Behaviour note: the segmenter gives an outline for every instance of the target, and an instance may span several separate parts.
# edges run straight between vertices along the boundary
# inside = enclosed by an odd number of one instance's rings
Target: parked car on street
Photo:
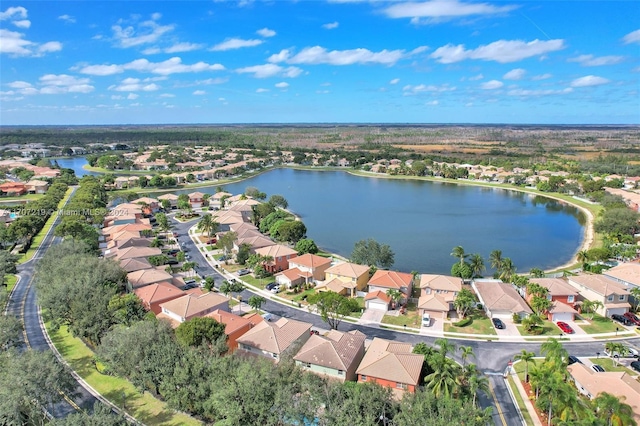
[[[637,326],[640,326],[640,318],[633,313],[631,312],[626,312],[626,313],[622,315],[633,324]]]
[[[267,284],[265,288],[270,291],[271,290],[277,285],[275,282],[273,282],[268,284]]]
[[[492,322],[495,328],[500,330],[505,329],[505,325],[501,319],[497,318],[492,318]]]
[[[281,288],[280,289],[280,285],[278,285],[274,286],[270,291],[273,293],[277,293],[280,292]]]
[[[630,363],[630,367],[634,370],[638,372],[640,372],[640,361],[634,361]]]
[[[237,275],[240,276],[242,276],[247,275],[251,273],[251,270],[249,269],[241,269],[237,271]]]
[[[601,366],[597,364],[592,364],[591,367],[592,370],[596,372],[605,372],[605,369]]]
[[[573,334],[574,332],[574,330],[566,322],[558,321],[556,324],[563,332],[569,334]]]
[[[631,325],[632,325],[631,321],[622,315],[617,314],[613,314],[612,316],[611,314],[611,319],[620,323],[626,326]]]

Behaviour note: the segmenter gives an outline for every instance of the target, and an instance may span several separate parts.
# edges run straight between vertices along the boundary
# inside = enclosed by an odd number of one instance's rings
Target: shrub
[[[463,327],[467,326],[471,324],[473,320],[471,317],[467,317],[455,323],[453,323],[454,326],[459,327]]]
[[[515,313],[514,313],[512,318],[514,323],[516,324],[520,324],[522,321],[522,320],[519,314]]]

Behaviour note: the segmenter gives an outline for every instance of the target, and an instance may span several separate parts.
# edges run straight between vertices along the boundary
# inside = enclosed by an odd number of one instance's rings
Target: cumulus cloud
[[[235,71],[242,74],[247,73],[253,74],[254,78],[266,78],[270,77],[279,76],[285,77],[294,78],[298,76],[302,73],[302,69],[295,67],[283,67],[276,64],[269,64],[259,65],[240,68]]]
[[[134,93],[129,93],[127,97],[128,100],[134,100],[138,98],[139,96],[138,94]]]
[[[68,23],[75,23],[76,21],[77,20],[73,17],[67,14],[63,14],[65,15],[59,15],[57,19],[64,21]]]
[[[400,81],[400,79],[399,78],[395,78],[391,80],[390,79],[389,84],[394,85],[399,83]]]
[[[192,94],[197,96],[201,96],[206,94],[206,92],[202,90],[195,90]]]
[[[265,27],[256,31],[257,34],[263,37],[267,38],[272,37],[276,35],[276,31],[270,29]]]
[[[638,29],[624,36],[622,40],[625,44],[636,43],[640,43],[640,29]]]
[[[283,89],[289,87],[289,83],[285,82],[278,82],[280,83],[276,83],[275,86],[276,88],[280,88]]]
[[[91,81],[87,78],[79,78],[64,74],[57,75],[53,74],[48,74],[39,78],[39,81],[42,86],[38,92],[42,94],[53,94],[76,93],[88,93],[93,91],[94,87],[88,83]]]
[[[33,56],[35,57],[42,56],[47,53],[58,51],[62,49],[62,43],[55,41],[47,42],[42,44],[26,40],[24,33],[17,32],[4,29],[0,29],[0,53],[4,53],[13,56]]]
[[[151,20],[144,21],[138,24],[136,28],[129,26],[124,27],[120,25],[112,25],[113,38],[117,46],[123,48],[128,48],[146,44],[154,43],[164,34],[173,30],[175,25],[160,25],[154,21],[160,18],[158,17]]]
[[[26,8],[20,6],[18,7],[10,7],[5,11],[0,13],[0,21],[7,20],[11,21],[12,24],[19,28],[27,29],[31,26],[31,22],[26,19],[28,13]]]
[[[155,91],[159,89],[159,86],[154,83],[146,84],[139,79],[135,78],[126,78],[117,85],[113,85],[109,86],[109,90],[125,92],[151,91]]]
[[[178,43],[171,46],[162,50],[164,51],[162,52],[170,54],[198,50],[204,47],[204,45],[195,43],[181,42],[183,43]]]
[[[322,24],[322,28],[329,30],[333,29],[338,28],[339,24],[339,22],[335,21],[331,23]]]
[[[220,64],[209,64],[201,61],[190,65],[183,64],[181,58],[177,57],[173,57],[165,61],[159,62],[151,62],[146,59],[140,59],[121,65],[112,64],[108,65],[90,65],[82,67],[79,72],[83,74],[103,76],[121,73],[127,70],[134,70],[140,72],[146,72],[163,75],[168,75],[178,73],[183,73],[224,70],[225,68]]]
[[[520,80],[525,76],[526,72],[524,69],[520,68],[516,68],[504,74],[503,79],[508,80]]]
[[[256,93],[265,93],[270,91],[269,89],[263,88],[258,88],[256,91]]]
[[[340,65],[363,64],[376,64],[393,65],[399,60],[407,57],[413,54],[422,52],[426,49],[416,48],[411,52],[407,53],[403,50],[384,50],[377,52],[373,52],[367,49],[363,48],[344,50],[337,50],[329,51],[325,48],[320,46],[314,46],[312,47],[306,47],[296,54],[291,57],[291,52],[287,49],[283,50],[277,54],[272,55],[268,60],[275,63],[285,61],[290,64],[321,64]]]
[[[544,74],[537,75],[532,77],[532,80],[536,81],[548,79],[552,77],[552,74],[548,73],[544,73]]]
[[[607,56],[596,57],[593,55],[590,54],[586,55],[581,55],[574,58],[567,59],[570,62],[576,62],[584,66],[596,66],[611,65],[619,63],[623,61],[624,57],[611,55]]]
[[[591,75],[581,77],[573,80],[570,85],[572,87],[585,87],[596,86],[606,84],[611,81],[602,77]]]
[[[383,11],[389,18],[430,18],[441,19],[462,17],[476,15],[492,15],[509,12],[513,10],[517,7],[512,5],[504,6],[496,6],[486,3],[466,3],[455,0],[433,0],[424,2],[407,2],[397,3],[390,6]]]
[[[432,93],[435,92],[439,93],[444,92],[452,91],[456,90],[456,86],[449,86],[448,84],[438,85],[430,85],[420,84],[418,85],[407,85],[403,87],[403,91],[405,96],[409,95],[413,95],[426,92]]]
[[[258,39],[250,39],[230,38],[214,46],[208,50],[215,51],[224,51],[256,46],[261,44],[265,41]]]
[[[469,59],[492,61],[503,63],[513,62],[536,56],[541,56],[554,51],[564,49],[564,40],[560,39],[541,41],[537,39],[530,42],[518,40],[501,40],[469,50],[463,45],[453,45],[449,44],[436,49],[430,56],[441,63],[447,64],[458,62]]]
[[[481,84],[481,88],[485,90],[494,90],[500,88],[504,86],[504,83],[500,81],[496,80],[492,80]]]
[[[510,96],[529,97],[534,97],[554,95],[558,95],[567,94],[573,92],[573,88],[569,87],[564,89],[556,90],[549,89],[535,90],[521,89],[519,88],[510,90],[506,93]]]

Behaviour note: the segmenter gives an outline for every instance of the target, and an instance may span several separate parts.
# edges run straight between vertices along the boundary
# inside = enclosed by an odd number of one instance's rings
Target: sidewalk
[[[533,422],[534,426],[543,426],[543,425],[538,416],[533,405],[522,384],[518,376],[515,372],[515,368],[511,368],[512,372],[510,375],[515,383],[516,386],[516,390],[520,395],[524,403],[525,407],[529,414]],[[509,388],[511,383],[508,383]]]

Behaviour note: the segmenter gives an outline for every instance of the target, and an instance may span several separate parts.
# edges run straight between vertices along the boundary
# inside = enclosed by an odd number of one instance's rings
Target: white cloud
[[[7,84],[10,88],[17,89],[21,89],[28,88],[32,86],[31,83],[30,83],[23,81],[15,81]]]
[[[289,50],[284,50],[277,54],[273,55],[269,58],[269,62],[277,62],[284,59],[287,63],[294,64],[321,64],[340,65],[363,64],[369,64],[374,63],[378,64],[393,65],[399,60],[411,55],[412,53],[406,54],[404,50],[383,50],[376,53],[364,48],[360,48],[347,50],[337,50],[329,51],[323,47],[319,46],[305,48],[295,55],[289,58]]]
[[[173,98],[176,96],[173,94],[168,93],[164,93],[159,95],[160,98]]]
[[[129,93],[127,97],[128,100],[134,100],[138,98],[139,96],[138,94],[134,93]]]
[[[480,80],[484,78],[483,74],[478,74],[478,75],[470,77],[469,78],[470,81],[475,81]]]
[[[596,66],[611,65],[619,63],[623,61],[624,57],[611,55],[607,56],[595,57],[590,54],[586,55],[581,55],[574,58],[570,58],[567,62],[575,62],[579,63],[583,66]]]
[[[189,65],[183,64],[181,58],[174,57],[162,62],[151,62],[146,59],[140,59],[121,65],[112,64],[110,65],[93,65],[85,66],[80,69],[80,73],[84,74],[104,76],[121,73],[127,70],[133,70],[141,72],[146,72],[163,75],[168,75],[178,73],[200,72],[207,71],[216,71],[226,69],[220,64],[209,64],[204,62],[200,62]]]
[[[208,50],[215,51],[224,51],[256,46],[261,44],[265,41],[258,39],[249,39],[231,38],[214,46]]]
[[[121,100],[125,98],[121,95],[112,95],[110,98],[113,100]]]
[[[123,27],[120,25],[112,25],[113,37],[118,47],[127,48],[138,46],[144,44],[154,43],[164,34],[173,30],[175,25],[159,25],[153,20],[148,20],[138,24],[137,29],[132,26]]]
[[[269,89],[263,88],[258,88],[256,91],[256,93],[265,93],[270,91]]]
[[[26,18],[27,16],[27,11],[28,10],[23,7],[20,6],[16,7],[9,7],[6,11],[2,12],[0,12],[0,21],[3,20],[12,19],[16,14],[20,18]]]
[[[624,36],[622,40],[625,44],[636,43],[640,43],[640,29],[638,29]]]
[[[513,62],[535,56],[540,56],[553,51],[564,49],[564,40],[560,39],[541,41],[537,39],[530,42],[518,40],[501,40],[470,50],[465,49],[464,45],[454,45],[448,44],[437,49],[431,55],[431,57],[444,64],[454,63],[468,59],[472,59],[490,61],[495,61],[501,63]]]
[[[499,7],[486,3],[465,3],[454,0],[433,0],[422,2],[404,2],[394,4],[383,11],[389,18],[438,18],[436,19],[461,17],[475,15],[493,15],[508,12],[515,9],[518,6],[503,6]]]
[[[500,88],[504,86],[504,85],[505,84],[500,81],[496,80],[492,80],[481,84],[480,88],[487,90],[492,90]]]
[[[260,65],[246,67],[237,69],[236,72],[241,73],[253,73],[255,78],[265,78],[277,76],[280,76],[293,78],[298,76],[302,73],[302,69],[295,67],[289,67],[285,68],[275,64],[266,64]]]
[[[77,20],[73,17],[67,14],[63,14],[65,15],[61,15],[56,19],[62,20],[68,23],[75,23],[76,21]]]
[[[453,91],[457,90],[455,86],[450,86],[447,84],[439,85],[430,85],[420,84],[415,86],[411,85],[407,85],[403,87],[403,91],[406,97],[408,95],[413,95],[426,92],[435,92],[439,93],[444,92]]]
[[[521,88],[509,90],[507,93],[509,96],[532,97],[555,95],[567,94],[573,92],[573,88],[569,87],[564,89],[558,90],[545,89],[541,90],[535,90],[519,89]]]
[[[548,73],[543,73],[545,74],[537,75],[532,77],[532,80],[536,81],[548,79],[552,77],[552,74]]]
[[[119,91],[133,92],[144,91],[155,91],[159,89],[159,86],[154,83],[149,84],[145,84],[136,78],[126,78],[117,85],[113,85],[109,86],[108,90]]]
[[[276,88],[280,88],[283,89],[289,87],[289,83],[285,82],[278,82],[280,83],[276,83],[275,86]]]
[[[62,49],[62,44],[56,41],[48,42],[41,44],[24,39],[25,34],[4,29],[0,29],[0,53],[5,53],[14,56],[41,56],[46,53],[58,51]]]
[[[31,21],[27,20],[19,20],[11,22],[17,27],[26,29],[30,28],[31,24]]]
[[[288,49],[284,49],[282,50],[276,54],[272,54],[267,60],[272,63],[276,63],[285,61],[290,57],[291,53]]]
[[[76,93],[88,93],[94,90],[93,86],[89,84],[90,80],[87,78],[79,78],[64,74],[57,75],[53,74],[48,74],[41,77],[39,80],[43,87],[38,91],[42,94],[53,94]]]
[[[337,21],[333,21],[335,22],[323,24],[322,27],[323,28],[329,30],[331,30],[339,27],[339,22]]]
[[[151,15],[152,20],[157,20],[161,19],[162,15],[161,13],[157,12]]]
[[[316,93],[319,94],[328,94],[331,92],[328,90],[317,90]]]
[[[267,38],[272,37],[276,35],[276,32],[266,27],[256,31],[257,34],[263,37]]]
[[[508,80],[520,80],[525,77],[526,72],[523,68],[517,68],[510,71],[503,75],[503,79]]]
[[[432,106],[436,106],[440,103],[439,102],[438,100],[435,100],[428,102],[424,105]]]
[[[178,43],[163,50],[166,53],[170,54],[198,50],[204,47],[204,45],[195,43],[181,42],[183,43]]]
[[[573,80],[570,85],[572,87],[587,87],[601,85],[606,84],[611,81],[607,79],[602,77],[591,75],[581,77]]]
[[[161,49],[157,47],[152,47],[142,50],[142,54],[147,55],[151,55],[158,54],[162,52],[162,49]]]
[[[391,80],[390,79],[389,84],[394,85],[400,82],[400,79],[399,78],[395,78]]]
[[[206,94],[206,92],[202,90],[197,90],[192,93],[192,94],[197,96],[201,96]]]

